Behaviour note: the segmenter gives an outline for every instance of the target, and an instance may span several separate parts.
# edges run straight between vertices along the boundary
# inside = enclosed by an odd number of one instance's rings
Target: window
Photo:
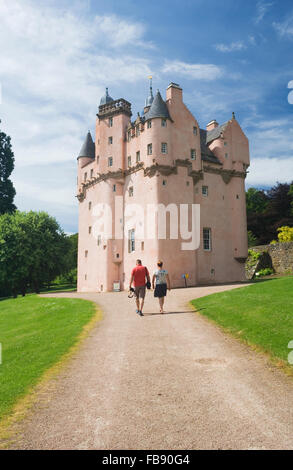
[[[113,119],[111,116],[109,119],[109,127],[112,127],[113,125]]]
[[[89,232],[89,234],[91,234],[92,228],[90,225],[88,230]]]
[[[128,167],[131,167],[131,156],[128,156]]]
[[[85,274],[85,280],[87,280],[87,274]]]
[[[131,139],[131,133],[130,129],[127,133],[127,137],[128,143]]]
[[[139,163],[140,161],[140,151],[137,151],[136,154],[136,162]]]
[[[237,193],[236,198],[237,199],[239,199],[239,195]]]
[[[88,256],[88,250],[85,250],[85,258],[89,257]]]
[[[161,122],[161,126],[163,127],[167,127],[167,120],[166,119],[162,119]]]
[[[147,147],[147,155],[152,155],[152,144],[148,144]]]
[[[133,229],[128,231],[128,252],[131,253],[135,251],[135,230]]]
[[[84,176],[84,183],[87,179],[87,174],[85,171]]]
[[[92,202],[89,202],[88,205],[88,209],[91,210]]]
[[[94,170],[92,169],[91,168],[90,177],[91,178],[93,178],[93,174]]]
[[[195,149],[191,149],[190,156],[191,156],[191,160],[195,160],[196,158],[196,150]]]
[[[211,229],[209,228],[203,228],[203,247],[204,251],[211,251]]]
[[[139,124],[138,126],[137,124],[136,129],[136,136],[139,136],[140,134]]]
[[[208,196],[208,186],[202,186],[202,195],[206,197]]]
[[[147,128],[151,128],[152,126],[152,121],[150,120],[148,121],[147,122]]]
[[[108,165],[109,167],[113,166],[113,157],[109,157],[108,160]]]
[[[196,137],[197,133],[197,128],[195,125],[193,128],[193,133]]]
[[[190,182],[188,180],[186,183],[186,186],[190,186]]]
[[[116,192],[116,184],[114,184],[113,187],[113,192]]]
[[[98,164],[99,162],[99,158],[101,157],[97,156],[96,160]]]
[[[228,158],[228,153],[225,153],[225,158]]]
[[[163,186],[166,186],[167,185],[167,181],[165,180],[163,180],[162,183]]]
[[[113,137],[111,136],[109,137],[108,138],[108,144],[112,144],[113,142]]]
[[[227,142],[224,142],[224,146],[227,146]]]
[[[161,143],[161,152],[162,154],[166,154],[168,153],[167,150],[167,143]]]
[[[134,186],[129,187],[128,193],[129,191],[129,197],[133,197],[134,192],[133,187]]]
[[[97,241],[97,245],[100,246],[101,244],[101,235],[98,235]]]
[[[142,241],[141,244],[141,251],[144,251],[144,241]]]

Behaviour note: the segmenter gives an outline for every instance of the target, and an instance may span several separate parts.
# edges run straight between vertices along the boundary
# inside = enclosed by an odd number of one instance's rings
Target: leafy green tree
[[[249,188],[246,193],[246,201],[247,213],[254,213],[259,214],[264,213],[268,205],[268,198],[263,190],[259,190],[255,188]]]
[[[31,286],[34,291],[38,293],[42,285],[49,284],[55,277],[68,269],[68,257],[71,247],[70,242],[54,218],[49,216],[46,212],[22,212],[16,211],[13,213],[0,216],[0,285],[8,287],[15,297],[20,291],[24,296],[28,285]]]
[[[10,137],[0,130],[0,214],[13,212],[16,208],[13,202],[16,193],[13,184],[9,178],[14,168],[14,155],[12,151],[11,142]]]
[[[278,229],[278,239],[280,243],[292,242],[293,240],[293,227],[284,226],[279,228]]]
[[[258,240],[255,236],[251,230],[249,230],[248,233],[248,247],[252,247],[257,245],[258,244]]]

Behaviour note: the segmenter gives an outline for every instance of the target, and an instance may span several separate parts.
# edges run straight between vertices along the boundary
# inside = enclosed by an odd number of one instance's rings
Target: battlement
[[[112,116],[122,113],[126,114],[130,117],[132,116],[131,107],[131,103],[122,98],[121,98],[99,106],[99,112],[97,115],[99,119],[103,119]]]

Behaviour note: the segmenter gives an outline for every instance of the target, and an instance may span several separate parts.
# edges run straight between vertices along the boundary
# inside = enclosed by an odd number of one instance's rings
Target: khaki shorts
[[[136,298],[139,298],[144,299],[145,297],[146,290],[146,286],[144,285],[145,286],[140,286],[134,287],[134,294]]]

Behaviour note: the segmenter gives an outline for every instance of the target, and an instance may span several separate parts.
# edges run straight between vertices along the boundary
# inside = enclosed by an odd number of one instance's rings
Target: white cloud
[[[284,183],[288,183],[292,181],[293,177],[293,157],[289,157],[287,158],[256,158],[251,160],[251,165],[249,169],[249,173],[246,180],[246,184],[249,188],[249,186],[272,186],[276,184],[276,182]]]
[[[257,24],[261,22],[268,11],[274,4],[274,2],[266,2],[262,0],[257,2],[256,9],[257,9],[255,19],[254,17],[254,22]]]
[[[185,77],[190,79],[211,81],[219,78],[223,75],[223,71],[220,67],[213,64],[192,64],[184,62],[177,60],[170,61],[166,60],[161,70],[162,73],[176,75]]]
[[[293,15],[290,15],[285,21],[280,23],[276,22],[273,23],[273,26],[278,33],[281,37],[286,37],[290,39],[292,39],[293,37]]]
[[[221,43],[219,44],[215,44],[215,49],[219,51],[224,53],[238,51],[242,50],[247,48],[247,47],[243,41],[236,41],[238,42],[233,42],[229,44],[225,44],[227,45]]]

